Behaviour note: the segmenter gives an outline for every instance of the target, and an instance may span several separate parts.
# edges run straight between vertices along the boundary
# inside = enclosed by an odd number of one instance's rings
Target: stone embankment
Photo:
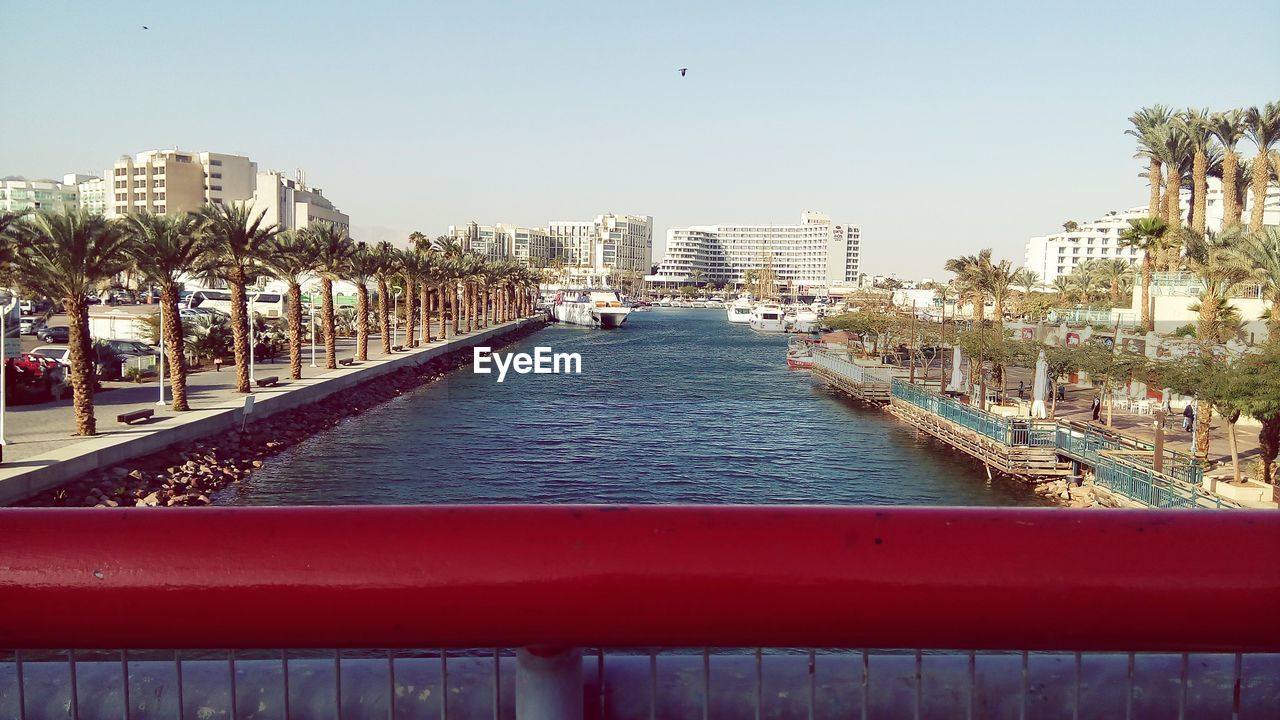
[[[1091,474],[1086,473],[1083,483],[1078,485],[1074,479],[1059,479],[1038,484],[1033,491],[1060,506],[1074,508],[1120,507],[1111,494],[1093,485]]]
[[[20,502],[15,506],[42,507],[198,506],[210,504],[210,495],[253,474],[270,456],[391,399],[438,380],[454,369],[470,364],[473,352],[469,347],[438,357],[417,367],[407,367],[334,394],[318,402],[296,409],[280,412],[260,421],[250,421],[244,431],[233,431],[179,445],[111,467],[104,468]],[[532,324],[495,339],[492,345],[499,346],[514,342],[541,328],[541,324]]]

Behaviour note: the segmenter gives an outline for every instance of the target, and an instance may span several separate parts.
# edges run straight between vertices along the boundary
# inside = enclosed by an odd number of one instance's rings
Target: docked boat
[[[814,360],[813,356],[815,347],[819,341],[809,338],[793,337],[788,345],[787,360],[788,367],[794,369],[807,369],[812,368]]]
[[[747,298],[739,298],[727,306],[727,316],[728,322],[738,324],[746,324],[750,322],[752,304]]]
[[[783,308],[775,303],[759,303],[752,308],[749,320],[749,324],[752,329],[759,332],[776,333],[781,333],[786,331]]]
[[[601,327],[606,329],[619,327],[624,323],[632,309],[624,306],[616,292],[611,290],[583,290],[558,292],[552,306],[552,315],[557,321],[572,324]]]
[[[788,314],[789,323],[788,328],[790,332],[801,333],[810,333],[818,331],[820,323],[819,315],[811,309],[801,305],[795,312],[794,315]]]

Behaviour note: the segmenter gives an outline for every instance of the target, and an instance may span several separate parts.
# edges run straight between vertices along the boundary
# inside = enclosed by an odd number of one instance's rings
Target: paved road
[[[8,407],[5,420],[6,447],[3,454],[6,461],[23,459],[61,448],[77,440],[71,401],[69,397],[60,401]],[[147,407],[156,410],[156,421],[179,414],[156,404],[159,398],[158,381],[153,378],[145,384],[118,382],[103,382],[104,391],[95,395],[95,415],[99,433],[125,427],[117,424],[115,419],[118,414]],[[196,409],[241,396],[234,389],[236,376],[233,367],[225,367],[220,371],[205,370],[188,376],[188,403]],[[286,380],[289,372],[287,352],[274,363],[256,363],[255,377],[274,375]],[[316,350],[317,368],[310,368],[310,345],[303,347],[303,378],[327,374],[323,346]],[[337,356],[341,358],[355,356],[355,339],[339,339]],[[379,336],[372,335],[369,343],[371,360],[383,358]],[[166,386],[166,398],[171,397]]]

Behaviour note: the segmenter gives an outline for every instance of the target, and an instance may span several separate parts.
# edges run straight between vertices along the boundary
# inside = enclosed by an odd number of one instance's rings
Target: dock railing
[[[1238,503],[1206,491],[1198,484],[1191,484],[1170,476],[1155,472],[1149,463],[1149,458],[1139,461],[1135,455],[1122,451],[1110,451],[1102,450],[1094,464],[1096,484],[1135,500],[1146,506],[1159,509],[1174,508],[1202,508],[1217,509],[1242,507]]]
[[[892,383],[892,396],[921,409],[939,416],[960,426],[974,431],[990,439],[1011,447],[1055,447],[1055,422],[1028,418],[1013,418],[997,415],[944,395],[926,389],[896,377]]]
[[[814,351],[814,365],[839,374],[857,383],[890,385],[892,378],[887,368],[883,369],[871,368],[854,362],[847,351],[820,347]]]

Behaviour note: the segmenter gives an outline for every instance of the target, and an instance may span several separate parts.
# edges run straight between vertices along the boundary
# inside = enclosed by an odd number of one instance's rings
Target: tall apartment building
[[[484,225],[471,222],[460,226],[451,225],[448,229],[449,236],[458,239],[465,250],[478,253],[489,260],[516,260],[530,267],[545,267],[549,259],[549,237],[546,229],[517,226],[508,224]]]
[[[652,259],[652,216],[607,213],[597,216],[593,221],[554,221],[548,225],[551,258],[566,267],[605,273],[616,271],[628,273],[645,273],[649,271]]]
[[[304,175],[299,171],[295,180],[287,178],[283,172],[268,171],[256,173],[253,195],[253,213],[264,212],[264,224],[275,224],[283,230],[294,230],[307,227],[311,223],[317,221],[328,221],[350,232],[350,217],[335,208],[331,201],[324,197],[321,189],[307,186]]]
[[[79,207],[91,213],[105,215],[108,211],[110,194],[107,180],[102,177],[84,174],[66,174],[63,179],[63,186],[74,186],[78,193]]]
[[[1070,274],[1075,267],[1089,260],[1121,259],[1132,265],[1141,263],[1144,253],[1140,250],[1122,247],[1119,241],[1119,234],[1129,226],[1129,220],[1147,217],[1147,207],[1140,207],[1122,211],[1114,211],[1096,220],[1079,223],[1076,229],[1030,238],[1027,242],[1023,266],[1039,274],[1042,284],[1048,286],[1053,284],[1057,277]]]
[[[122,157],[107,175],[111,182],[112,201],[109,216],[119,216],[145,210],[159,215],[193,211],[206,203],[219,204],[236,201],[245,201],[253,198],[257,169],[256,164],[243,156],[205,152],[195,153],[176,150],[156,150]]]
[[[779,288],[789,292],[803,292],[856,282],[860,271],[860,227],[843,224],[834,224],[827,215],[806,210],[797,225],[754,225],[742,224],[695,226],[668,229],[666,252],[655,273],[644,278],[655,285],[676,286],[710,281],[735,286],[744,284],[746,270],[772,268]]]
[[[79,195],[77,186],[73,183],[69,185],[50,180],[28,180],[22,177],[7,177],[0,180],[0,211],[7,212],[38,211],[59,211],[65,208],[73,210],[79,208]]]

